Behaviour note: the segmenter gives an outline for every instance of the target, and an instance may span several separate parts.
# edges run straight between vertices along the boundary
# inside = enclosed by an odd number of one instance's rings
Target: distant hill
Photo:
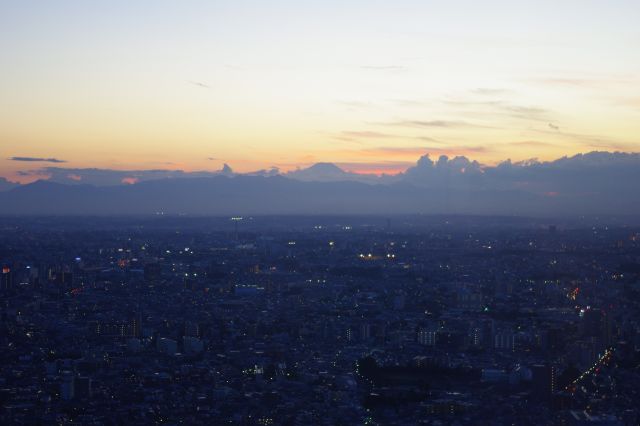
[[[516,190],[501,190],[426,188],[404,183],[385,185],[372,185],[355,182],[304,182],[280,176],[217,176],[208,178],[187,178],[154,180],[131,185],[100,187],[88,185],[69,185],[40,181],[0,193],[0,214],[107,215],[150,214],[161,212],[169,214],[243,215],[254,214],[410,214],[419,213],[438,214],[487,214],[541,216],[556,214],[597,213],[617,212],[623,209],[628,213],[640,213],[638,197],[634,199],[603,195],[596,197],[547,197]]]
[[[382,178],[375,175],[361,174],[346,171],[332,163],[322,163],[316,163],[309,167],[288,172],[284,176],[294,179],[304,181],[329,182],[350,181],[368,183],[386,183]]]
[[[450,158],[443,156],[433,161],[427,154],[405,172],[394,176],[362,175],[346,171],[331,163],[321,163],[282,175],[275,169],[246,174],[235,173],[227,164],[220,172],[172,172],[170,176],[162,175],[168,171],[117,171],[90,169],[66,169],[64,174],[77,173],[79,178],[62,183],[51,180],[16,186],[6,181],[0,181],[8,190],[0,192],[0,214],[118,215],[155,213],[216,215],[253,214],[449,214],[543,216],[566,215],[640,215],[640,154],[624,153],[592,152],[547,162],[531,161],[515,163],[506,161],[494,166],[485,166],[464,157]],[[93,180],[100,183],[86,184]]]

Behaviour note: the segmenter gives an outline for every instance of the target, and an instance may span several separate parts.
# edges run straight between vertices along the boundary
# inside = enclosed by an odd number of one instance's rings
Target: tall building
[[[503,332],[497,333],[494,337],[494,346],[496,350],[515,351],[515,335],[510,332]]]
[[[195,322],[187,321],[186,321],[184,325],[184,336],[197,337],[197,338],[201,337],[201,332],[199,324]]]
[[[0,291],[3,293],[10,293],[13,289],[13,274],[10,268],[5,266],[2,269],[0,276]]]
[[[540,364],[531,366],[532,376],[532,396],[536,399],[542,401],[550,401],[552,396],[556,389],[556,372],[554,367],[550,365],[545,365]]]
[[[167,338],[159,338],[156,343],[157,349],[158,351],[167,355],[172,356],[178,352],[177,343],[175,340]]]
[[[431,331],[423,329],[421,329],[418,333],[417,339],[419,344],[427,346],[433,346],[435,345],[436,337],[436,331]]]
[[[194,337],[185,336],[183,339],[183,344],[184,352],[188,355],[194,355],[202,352],[204,347],[203,342],[199,339]]]
[[[131,319],[130,324],[131,333],[133,337],[140,338],[142,335],[142,315],[140,310],[139,309],[135,316]]]
[[[92,382],[91,378],[83,376],[78,376],[80,377],[75,377],[74,386],[74,391],[75,395],[79,398],[86,399],[91,398],[92,394]]]
[[[60,395],[62,399],[66,401],[71,400],[75,397],[75,387],[74,378],[73,374],[69,371],[64,371],[62,374],[62,381],[60,387]]]
[[[367,340],[371,338],[371,325],[367,323],[365,323],[360,325],[360,336],[361,340]]]

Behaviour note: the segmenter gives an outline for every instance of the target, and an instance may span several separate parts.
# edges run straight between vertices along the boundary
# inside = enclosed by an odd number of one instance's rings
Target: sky
[[[551,159],[588,151],[640,152],[640,2],[623,0],[503,1],[452,0],[446,1],[331,1],[115,1],[0,1],[0,176],[23,182],[42,177],[32,171],[60,164],[67,168],[219,170],[225,162],[240,172],[276,167],[286,171],[327,160],[351,171],[363,173],[395,173],[409,168],[421,155],[463,155],[491,166],[504,160]]]

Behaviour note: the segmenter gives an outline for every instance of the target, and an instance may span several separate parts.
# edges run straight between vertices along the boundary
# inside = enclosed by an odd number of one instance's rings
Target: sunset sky
[[[240,1],[0,1],[0,176],[25,182],[35,177],[19,177],[19,172],[59,165],[71,168],[217,170],[225,163],[242,172],[275,166],[285,171],[328,160],[354,172],[392,173],[406,169],[425,153],[467,156],[488,165],[504,160],[547,159],[596,150],[638,152],[640,143],[640,2],[623,0],[503,1]]]

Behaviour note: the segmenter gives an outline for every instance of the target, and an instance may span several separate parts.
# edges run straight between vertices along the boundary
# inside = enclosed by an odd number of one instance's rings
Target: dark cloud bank
[[[463,157],[433,159],[426,155],[404,173],[396,176],[375,176],[350,173],[331,163],[320,163],[306,169],[280,174],[277,169],[263,170],[250,174],[235,174],[228,165],[218,172],[190,173],[164,170],[124,171],[89,169],[46,168],[39,171],[51,176],[50,180],[21,186],[0,193],[0,214],[148,214],[161,211],[172,214],[384,214],[486,214],[530,216],[583,215],[640,215],[640,154],[626,153],[593,152],[547,162],[531,161],[515,163],[507,161],[490,168]]]
[[[67,161],[55,158],[34,157],[30,157],[14,156],[14,157],[7,158],[12,161],[25,162],[38,162],[59,163],[64,163]]]

